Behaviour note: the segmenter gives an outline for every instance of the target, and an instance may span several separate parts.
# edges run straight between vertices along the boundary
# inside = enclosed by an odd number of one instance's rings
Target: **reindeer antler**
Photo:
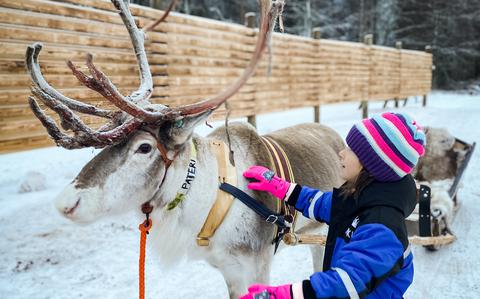
[[[210,99],[206,99],[200,102],[179,107],[173,110],[176,110],[170,114],[176,116],[177,114],[182,115],[196,114],[208,110],[213,110],[217,108],[238,91],[247,81],[254,72],[257,64],[261,57],[271,37],[271,34],[275,26],[275,22],[279,18],[282,11],[283,11],[284,1],[280,0],[274,1],[270,6],[270,0],[261,0],[262,8],[262,20],[256,45],[253,56],[244,72],[240,78],[226,89],[217,95]]]
[[[42,48],[42,44],[36,43],[31,46],[27,47],[26,56],[26,66],[34,84],[35,84],[37,88],[54,98],[58,99],[58,100],[66,105],[70,108],[81,113],[99,116],[109,118],[111,117],[112,112],[110,111],[99,109],[94,106],[85,104],[67,97],[62,94],[49,85],[42,75],[38,61],[38,56]]]
[[[91,77],[77,69],[71,61],[66,62],[73,74],[87,87],[99,93],[117,107],[121,111],[112,111],[100,109],[66,97],[49,85],[42,75],[38,62],[38,56],[42,48],[41,44],[37,43],[27,48],[26,57],[27,68],[35,85],[32,91],[34,95],[60,116],[62,127],[66,130],[71,130],[75,133],[73,137],[63,133],[57,126],[54,121],[41,110],[37,102],[33,97],[29,97],[29,103],[32,110],[46,128],[49,134],[59,146],[71,149],[93,146],[99,148],[118,143],[144,123],[157,125],[168,120],[187,115],[196,114],[209,110],[214,110],[240,89],[254,72],[256,66],[266,46],[276,20],[283,9],[284,1],[279,0],[272,3],[268,0],[261,0],[262,8],[262,23],[253,56],[248,66],[241,77],[222,92],[210,99],[204,100],[194,104],[171,108],[161,105],[155,109],[145,107],[150,104],[149,99],[153,90],[153,81],[144,47],[145,33],[139,30],[128,8],[128,0],[111,0],[117,9],[129,33],[137,60],[140,72],[140,85],[138,89],[127,96],[123,96],[105,74],[98,69],[93,63],[93,58],[91,54],[87,55],[86,64]],[[82,113],[108,118],[110,122],[95,131],[83,123],[80,119],[72,110]],[[163,20],[177,0],[173,0],[170,9],[165,12],[161,19]]]
[[[276,21],[283,10],[284,0],[279,0],[272,2],[269,0],[261,0],[262,16],[262,22],[253,56],[241,77],[239,78],[226,89],[217,95],[210,99],[206,99],[197,103],[171,108],[166,108],[159,111],[148,111],[130,101],[117,92],[113,85],[104,74],[95,69],[91,69],[92,75],[98,77],[98,81],[103,84],[102,90],[106,90],[111,97],[104,96],[108,98],[115,106],[128,113],[149,123],[158,123],[183,116],[200,113],[209,110],[215,110],[242,87],[254,72],[257,64],[261,57],[271,36]]]

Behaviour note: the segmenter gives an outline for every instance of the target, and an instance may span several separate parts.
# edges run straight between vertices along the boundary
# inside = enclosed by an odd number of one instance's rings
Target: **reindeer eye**
[[[184,120],[183,119],[180,119],[176,120],[174,124],[174,128],[182,128],[184,124]]]
[[[152,149],[152,146],[150,144],[146,143],[140,145],[136,152],[138,153],[145,154],[149,153]]]

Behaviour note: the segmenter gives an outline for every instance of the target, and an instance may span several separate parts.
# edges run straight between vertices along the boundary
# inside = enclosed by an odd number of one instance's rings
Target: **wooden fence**
[[[70,59],[77,65],[83,66],[86,52],[93,53],[96,65],[126,94],[139,85],[137,65],[126,29],[110,2],[105,0],[0,0],[0,153],[53,145],[44,129],[28,107],[27,98],[30,93],[30,79],[26,72],[24,59],[26,47],[34,42],[42,42],[44,46],[39,58],[42,71],[49,83],[67,96],[105,108],[112,106],[101,97],[81,85],[66,66],[65,60]],[[264,56],[255,74],[240,91],[228,101],[232,111],[231,117],[247,116],[305,106],[317,106],[328,102],[378,100],[428,94],[431,87],[432,55],[425,52],[395,49],[365,44],[308,38],[284,34],[275,34],[272,43],[272,75],[267,75],[268,55]],[[154,82],[153,102],[174,106],[194,102],[217,93],[240,76],[251,56],[256,39],[256,29],[174,13],[147,36],[146,48]],[[163,15],[162,11],[131,4],[131,10],[141,27]],[[94,127],[104,121],[96,117],[83,117],[86,123]],[[221,108],[212,116],[216,119],[224,117],[225,109]],[[52,111],[49,115],[59,119]]]

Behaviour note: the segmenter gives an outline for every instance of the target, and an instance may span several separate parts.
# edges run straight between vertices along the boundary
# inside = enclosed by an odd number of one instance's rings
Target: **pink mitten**
[[[288,285],[276,286],[276,287],[257,284],[249,287],[248,289],[248,293],[240,297],[239,299],[258,299],[262,298],[287,299],[292,299],[291,290],[291,286],[289,283]],[[270,297],[261,296],[262,292],[267,292]]]
[[[261,166],[252,166],[242,174],[246,178],[252,178],[257,180],[259,182],[253,182],[248,184],[248,188],[250,189],[269,192],[273,195],[281,200],[283,200],[290,186],[290,183],[274,175],[274,172],[265,167]]]

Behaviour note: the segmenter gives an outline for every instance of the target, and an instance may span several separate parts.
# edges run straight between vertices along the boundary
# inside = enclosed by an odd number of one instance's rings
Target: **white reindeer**
[[[86,58],[91,77],[82,73],[71,62],[67,62],[75,76],[85,85],[101,94],[122,111],[107,111],[65,97],[48,84],[43,77],[38,62],[41,45],[36,44],[28,48],[26,60],[29,72],[35,85],[33,92],[36,97],[60,115],[62,128],[74,131],[73,137],[63,133],[52,120],[41,110],[33,97],[29,98],[31,108],[58,145],[70,149],[92,146],[104,149],[86,165],[74,180],[56,199],[56,206],[63,215],[75,222],[84,223],[94,221],[103,216],[136,210],[142,220],[141,207],[147,204],[153,208],[150,215],[153,225],[149,239],[164,262],[174,264],[182,257],[205,260],[222,273],[227,283],[231,298],[237,298],[252,283],[268,283],[273,251],[274,226],[267,223],[239,201],[235,201],[223,222],[211,239],[209,246],[201,247],[197,245],[196,238],[216,197],[218,189],[218,163],[210,145],[210,138],[231,144],[238,178],[237,186],[272,209],[276,200],[265,193],[258,193],[248,190],[242,174],[250,165],[259,164],[272,167],[267,150],[254,128],[244,123],[230,124],[228,138],[224,127],[217,129],[205,139],[192,133],[195,126],[206,120],[213,110],[223,103],[241,87],[252,73],[265,48],[272,28],[283,3],[262,0],[262,23],[253,57],[244,74],[226,90],[211,99],[175,108],[150,104],[148,100],[152,91],[152,80],[143,44],[145,38],[136,26],[125,1],[111,0],[118,10],[129,32],[139,64],[141,80],[140,88],[128,96],[123,96],[101,71],[94,66],[91,55]],[[339,185],[339,159],[337,154],[344,146],[341,137],[331,129],[318,124],[306,124],[280,130],[269,135],[282,146],[290,159],[297,182],[326,190]],[[182,186],[189,169],[190,153],[193,146],[197,149],[196,177],[182,202],[172,210],[164,209]],[[73,111],[109,118],[110,122],[97,130],[90,129]],[[323,255],[319,247],[312,250],[316,271],[320,270]],[[319,226],[300,219],[296,227],[304,230]]]

